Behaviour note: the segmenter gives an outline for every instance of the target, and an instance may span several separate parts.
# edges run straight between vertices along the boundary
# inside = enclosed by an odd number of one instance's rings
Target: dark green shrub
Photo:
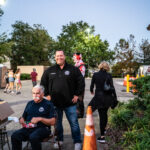
[[[27,80],[31,79],[30,74],[24,73],[22,73],[21,76],[21,80]]]
[[[133,81],[132,82],[133,85],[135,85],[134,89],[135,88],[137,92],[135,94],[142,98],[148,94],[150,94],[150,76],[146,76],[146,77],[139,78]]]
[[[118,105],[117,109],[110,112],[110,117],[112,118],[109,118],[111,125],[110,123],[111,126],[119,129],[123,132],[123,136],[121,137],[120,138],[120,144],[122,144],[125,150],[150,150],[150,76],[145,76],[147,77],[140,78],[136,80],[133,81],[134,86],[135,85],[137,91],[136,95],[139,96],[133,99],[135,100],[130,100],[128,104],[124,104]]]
[[[116,127],[120,128],[125,129],[130,125],[130,121],[133,117],[133,111],[130,110],[125,108],[126,107],[121,107],[121,109],[119,108],[114,110],[112,114],[111,115],[111,120],[110,120],[113,126]]]

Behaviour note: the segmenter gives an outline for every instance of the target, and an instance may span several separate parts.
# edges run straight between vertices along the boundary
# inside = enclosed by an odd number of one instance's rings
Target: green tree
[[[30,26],[26,23],[24,23],[20,21],[16,21],[16,23],[12,25],[13,29],[12,36],[11,40],[15,43],[14,44],[12,47],[12,54],[10,55],[11,61],[13,68],[16,68],[17,65],[50,65],[49,54],[49,49],[51,49],[51,44],[53,40],[52,39],[44,28],[40,25],[33,25],[33,27]]]
[[[149,44],[148,40],[142,40],[142,43],[140,45],[141,54],[140,52],[139,54],[140,58],[139,56],[140,63],[145,65],[150,64],[150,42]]]
[[[65,51],[67,58],[66,58],[69,63],[73,63],[72,61],[72,57],[75,52],[79,52],[82,53],[83,59],[89,69],[91,67],[96,67],[100,62],[104,60],[109,61],[113,59],[113,56],[114,52],[113,52],[108,49],[109,45],[107,41],[104,41],[104,42],[100,39],[100,35],[94,35],[95,28],[93,27],[95,26],[89,26],[88,23],[82,21],[74,23],[72,22],[62,27],[62,33],[58,36],[57,41],[57,43],[55,49],[62,49]],[[89,33],[88,31],[89,28]]]
[[[7,36],[6,33],[2,32],[4,33],[0,34],[0,63],[2,63],[8,61],[8,56],[9,56],[11,52],[11,48],[12,42],[8,42],[7,40]],[[3,14],[4,13],[2,9],[0,7],[0,20]]]
[[[0,7],[0,18],[2,16],[4,12],[3,11]]]
[[[122,39],[121,38],[117,44],[116,42],[116,45],[114,49],[116,53],[116,63],[117,61],[116,65],[114,65],[112,69],[114,70],[112,70],[113,72],[118,69],[116,68],[120,69],[116,72],[121,73],[135,74],[139,66],[139,65],[136,59],[137,59],[135,53],[136,55],[135,50],[135,43],[134,36],[132,35],[130,35],[128,40]]]
[[[0,63],[3,63],[9,60],[9,57],[11,53],[11,47],[13,43],[11,42],[12,41],[8,42],[7,37],[8,36],[4,33],[0,35]]]
[[[150,31],[150,23],[147,27],[147,30]]]

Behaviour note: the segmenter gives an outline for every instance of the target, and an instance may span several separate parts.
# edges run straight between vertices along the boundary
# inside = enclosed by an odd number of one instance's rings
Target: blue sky
[[[106,40],[110,43],[110,47],[112,50],[121,37],[127,39],[131,33],[134,35],[137,42],[137,46],[140,44],[142,39],[149,39],[150,43],[150,31],[147,31],[146,28],[150,22],[150,0],[6,0],[6,5],[1,7],[4,11],[4,15],[2,16],[1,21],[0,32],[5,32],[9,33],[12,31],[11,24],[14,24],[16,20],[20,20],[29,23],[30,25],[37,24],[42,24],[42,25],[54,39],[61,33],[62,25],[67,25],[70,21],[74,22],[81,21],[81,20],[86,22],[90,25],[95,25],[95,34],[100,34],[102,40]]]

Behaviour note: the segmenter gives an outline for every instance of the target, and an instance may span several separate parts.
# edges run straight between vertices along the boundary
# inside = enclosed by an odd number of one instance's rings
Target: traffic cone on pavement
[[[92,113],[92,110],[91,106],[88,106],[86,117],[86,121],[85,126],[84,134],[83,149],[81,150],[97,150],[96,139],[94,125]]]
[[[127,77],[126,76],[124,77],[123,86],[127,86]]]

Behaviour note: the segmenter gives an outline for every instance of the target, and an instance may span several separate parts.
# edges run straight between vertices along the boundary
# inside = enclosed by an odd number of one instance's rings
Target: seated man
[[[38,85],[32,88],[33,100],[29,101],[28,104],[27,104],[23,114],[19,121],[22,126],[24,127],[13,133],[13,134],[11,137],[12,146],[12,150],[21,150],[22,148],[22,141],[26,141],[29,140],[31,144],[32,150],[41,150],[41,142],[43,139],[48,137],[50,133],[50,131],[48,127],[55,124],[56,120],[55,119],[55,113],[54,107],[51,101],[46,100],[43,98],[44,94],[44,89],[42,86]],[[27,123],[28,121],[28,125]]]

